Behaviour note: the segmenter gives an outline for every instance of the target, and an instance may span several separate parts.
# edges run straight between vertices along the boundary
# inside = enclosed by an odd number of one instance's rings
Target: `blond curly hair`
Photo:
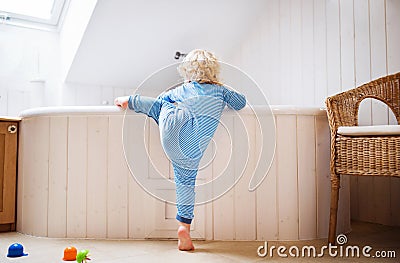
[[[178,67],[178,72],[183,78],[185,82],[194,81],[201,83],[213,83],[220,84],[219,77],[220,69],[220,65],[217,59],[213,53],[208,51],[199,49],[195,49],[188,53],[182,62]]]

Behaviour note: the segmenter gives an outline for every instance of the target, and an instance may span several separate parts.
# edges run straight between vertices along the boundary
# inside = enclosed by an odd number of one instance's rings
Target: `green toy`
[[[91,259],[87,257],[89,252],[89,250],[83,249],[85,250],[81,250],[77,253],[76,260],[78,263],[82,263],[82,262],[86,263],[88,259],[89,260]]]

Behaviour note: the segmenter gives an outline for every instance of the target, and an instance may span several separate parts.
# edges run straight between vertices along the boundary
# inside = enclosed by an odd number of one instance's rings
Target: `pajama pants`
[[[204,133],[201,128],[202,119],[195,116],[189,109],[181,105],[177,106],[164,100],[137,95],[129,97],[129,108],[139,113],[143,113],[155,120],[159,127],[161,143],[166,154],[172,163],[174,172],[174,179],[176,186],[176,198],[177,212],[176,219],[181,222],[190,224],[194,216],[195,190],[195,183],[200,161],[207,146],[211,138]]]

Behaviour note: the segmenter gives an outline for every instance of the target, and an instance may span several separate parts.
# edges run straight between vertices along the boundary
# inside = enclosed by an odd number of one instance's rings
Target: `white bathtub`
[[[123,112],[113,106],[102,107],[57,107],[32,109],[23,112],[20,131],[18,184],[17,231],[35,236],[48,237],[141,239],[146,238],[176,238],[175,207],[155,199],[147,194],[131,176],[123,155],[122,134]],[[192,234],[195,238],[210,240],[292,240],[326,238],[328,229],[330,189],[329,172],[329,130],[325,111],[318,108],[273,106],[276,124],[277,140],[275,157],[268,176],[255,192],[247,191],[252,169],[247,171],[237,185],[221,198],[207,204],[196,207]],[[142,127],[146,127],[150,155],[164,174],[172,175],[169,162],[165,157],[159,142],[157,127],[153,121],[145,122],[144,116],[135,114],[131,117]],[[349,180],[343,179],[342,184],[339,211],[338,232],[350,232]],[[255,116],[248,108],[240,112],[250,131],[250,145],[256,145],[259,136],[255,129]],[[212,165],[198,175],[212,178],[221,165],[221,158],[216,157]],[[151,177],[148,160],[145,153],[139,153],[141,171]],[[222,119],[234,125],[240,119],[230,111],[225,111]],[[224,141],[224,135],[219,127],[215,136],[215,141]],[[239,157],[241,149],[232,149],[232,157]],[[221,146],[216,154],[226,156]],[[250,168],[254,169],[256,162],[250,158]],[[251,153],[249,157],[254,158],[255,153]],[[238,172],[232,167],[232,173]]]

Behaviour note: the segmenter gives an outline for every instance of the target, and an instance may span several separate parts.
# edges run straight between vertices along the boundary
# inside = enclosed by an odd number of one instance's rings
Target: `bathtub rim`
[[[123,115],[125,111],[116,106],[52,106],[50,107],[43,107],[33,108],[22,111],[19,115],[19,119],[30,118],[35,117],[58,116],[81,115]],[[313,106],[280,105],[271,105],[270,107],[273,114],[276,115],[322,115],[326,116],[326,109],[321,107]],[[247,106],[238,113],[241,115],[251,114],[254,112],[258,113],[265,112],[269,112],[268,107],[266,106],[255,106],[251,107]],[[224,109],[224,114],[231,114],[235,112],[235,111],[228,108]]]

